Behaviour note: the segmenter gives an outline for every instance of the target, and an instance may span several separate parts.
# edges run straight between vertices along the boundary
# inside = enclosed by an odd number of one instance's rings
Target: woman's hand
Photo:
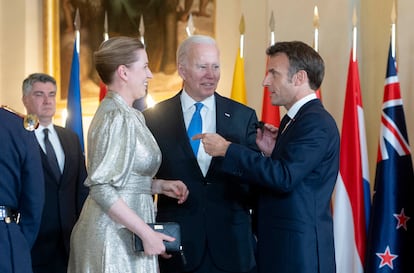
[[[164,245],[163,241],[167,241],[171,242],[175,240],[175,238],[155,231],[150,228],[149,227],[149,231],[144,234],[146,235],[141,238],[143,244],[144,252],[147,255],[160,255],[165,258],[170,258],[171,256],[172,255],[166,253],[165,245]]]
[[[155,194],[163,194],[169,197],[178,199],[178,204],[181,204],[185,202],[188,196],[189,192],[186,185],[181,181],[179,180],[169,180],[157,179],[153,179],[152,186],[152,193]]]

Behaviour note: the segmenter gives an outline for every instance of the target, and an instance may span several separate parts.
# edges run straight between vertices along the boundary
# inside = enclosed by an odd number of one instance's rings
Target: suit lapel
[[[222,136],[226,137],[229,128],[231,128],[232,119],[232,115],[233,113],[231,108],[227,102],[223,99],[223,97],[216,93],[215,92],[216,104],[216,132]]]
[[[288,125],[286,126],[287,120],[281,122],[280,127],[281,129],[283,125],[287,127],[285,129],[283,133],[280,131],[276,141],[276,146],[274,150],[275,151],[281,144],[286,137],[286,136],[290,134],[290,132],[295,130],[295,125],[297,121],[301,119],[301,116],[305,115],[309,108],[316,107],[319,105],[321,106],[321,104],[320,100],[315,99],[306,103],[302,106]],[[286,129],[289,128],[289,130]]]
[[[228,136],[228,131],[231,127],[232,117],[232,110],[230,106],[222,96],[217,93],[215,93],[216,113],[216,133],[224,137]],[[210,165],[206,175],[207,177],[209,174],[211,169],[213,169],[215,164],[217,163],[218,159],[217,157],[213,157],[210,163]]]
[[[167,117],[166,121],[169,125],[172,130],[169,131],[174,132],[175,143],[181,147],[183,153],[187,155],[191,155],[195,159],[191,146],[189,142],[184,121],[183,113],[182,108],[180,97],[181,91],[176,96],[172,98],[172,106],[170,111],[166,113]]]

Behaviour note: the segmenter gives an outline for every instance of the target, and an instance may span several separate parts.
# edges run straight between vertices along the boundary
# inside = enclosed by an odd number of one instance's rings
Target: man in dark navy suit
[[[279,130],[268,124],[257,131],[257,143],[262,153],[255,152],[224,138],[217,134],[200,134],[196,138],[201,138],[207,153],[213,156],[217,156],[223,160],[223,171],[252,181],[259,186],[258,225],[258,270],[262,273],[282,273],[295,272],[318,273],[334,273],[336,269],[334,251],[333,229],[330,202],[339,168],[339,133],[334,119],[324,108],[314,92],[320,87],[324,74],[324,62],[317,52],[303,42],[280,42],[266,49],[269,57],[268,72],[262,84],[268,87],[273,105],[285,106],[287,113],[281,123]]]
[[[23,82],[22,88],[23,94],[23,101],[28,113],[38,115],[40,125],[35,131],[44,172],[45,192],[45,202],[39,235],[32,250],[33,273],[66,273],[69,253],[70,237],[72,229],[78,218],[89,189],[83,185],[86,175],[85,159],[78,136],[70,130],[57,126],[52,123],[56,108],[56,80],[49,75],[41,73],[35,73],[28,76]],[[48,149],[45,140],[45,130],[48,130],[47,135],[54,157],[53,161],[49,158]]]
[[[33,133],[25,130],[22,118],[0,107],[0,273],[28,273],[32,272],[30,251],[35,241],[40,225],[44,199],[43,175],[37,143]]]
[[[188,136],[187,131],[191,132],[193,116],[198,120],[199,130],[203,132],[217,132],[236,143],[257,149],[255,142],[257,117],[253,109],[222,96],[215,92],[220,76],[219,50],[213,38],[195,35],[188,38],[180,45],[177,54],[178,73],[183,78],[183,89],[174,97],[158,104],[154,108],[144,111],[147,124],[159,144],[162,154],[162,162],[156,178],[169,179],[181,179],[187,186],[190,193],[186,203],[178,205],[172,198],[160,196],[158,203],[157,221],[177,221],[182,227],[182,241],[187,263],[182,269],[175,256],[171,259],[160,258],[161,273],[173,272],[214,273],[231,272],[235,273],[248,272],[255,268],[254,243],[252,231],[250,209],[253,201],[250,186],[246,183],[238,183],[238,177],[218,172],[222,163],[222,158],[212,158],[204,151],[203,146],[190,140],[193,133]]]

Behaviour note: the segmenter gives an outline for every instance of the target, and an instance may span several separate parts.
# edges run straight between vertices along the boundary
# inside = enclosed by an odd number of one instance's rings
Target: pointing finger
[[[192,137],[192,140],[198,140],[203,138],[204,134],[200,133],[201,134],[197,134]]]

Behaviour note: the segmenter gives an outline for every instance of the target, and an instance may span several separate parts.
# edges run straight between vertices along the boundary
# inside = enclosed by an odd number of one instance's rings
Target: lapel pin
[[[225,113],[223,114],[227,117],[230,117],[230,114],[229,113]]]

